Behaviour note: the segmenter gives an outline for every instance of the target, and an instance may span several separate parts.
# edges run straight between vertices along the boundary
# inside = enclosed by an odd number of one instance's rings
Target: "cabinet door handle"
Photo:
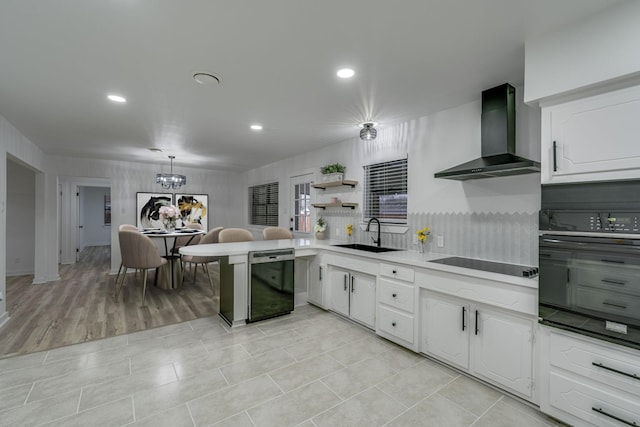
[[[614,415],[610,414],[606,412],[600,408],[592,407],[592,410],[596,412],[616,420],[622,423],[626,424],[630,426],[636,426],[640,425],[635,422],[628,421]]]
[[[475,312],[475,335],[478,335],[479,331],[478,321],[479,319],[479,312],[477,309]]]
[[[465,319],[466,308],[463,305],[462,308],[462,331],[465,331],[466,328]]]
[[[395,274],[393,275],[397,274],[397,270],[392,270],[392,274]]]
[[[344,291],[347,291],[347,281],[348,279],[346,273],[344,276]]]
[[[351,291],[353,294],[354,290],[354,281],[355,277],[353,276],[351,276]]]
[[[640,376],[637,374],[633,373],[629,373],[622,371],[609,367],[606,366],[601,363],[597,362],[592,362],[592,365],[598,367],[617,373],[626,376],[639,380],[640,380]]]
[[[396,327],[396,323],[394,320],[392,323],[392,327]]]
[[[553,170],[554,172],[557,171],[557,145],[556,141],[553,141]]]
[[[398,297],[397,296],[397,293],[393,293],[392,296],[394,298]]]
[[[319,266],[319,280],[322,281],[322,266]]]

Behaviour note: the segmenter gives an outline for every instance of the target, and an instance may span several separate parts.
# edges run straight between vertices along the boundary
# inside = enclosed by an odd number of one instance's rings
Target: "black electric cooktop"
[[[431,261],[431,262],[454,266],[490,272],[522,277],[535,277],[538,273],[538,268],[519,265],[509,264],[473,259],[458,257],[449,257]]]

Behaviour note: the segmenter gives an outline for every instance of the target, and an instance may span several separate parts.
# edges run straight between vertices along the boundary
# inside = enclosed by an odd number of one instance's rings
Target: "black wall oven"
[[[552,185],[542,186],[542,208],[540,212],[539,251],[539,321],[543,324],[569,330],[635,348],[640,348],[640,181],[618,181],[610,182]]]

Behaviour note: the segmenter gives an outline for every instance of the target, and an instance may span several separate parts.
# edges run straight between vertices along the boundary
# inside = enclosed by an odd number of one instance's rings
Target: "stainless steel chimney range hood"
[[[481,141],[481,151],[482,157],[436,173],[434,177],[458,180],[465,180],[517,175],[539,172],[541,163],[515,155],[515,88],[507,83],[482,92]]]

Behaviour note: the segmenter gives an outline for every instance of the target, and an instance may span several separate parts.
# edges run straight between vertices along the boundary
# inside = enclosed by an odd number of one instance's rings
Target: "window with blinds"
[[[378,218],[381,222],[394,223],[406,223],[407,217],[407,158],[398,160],[364,166],[364,220],[374,217]]]
[[[252,225],[275,226],[279,226],[278,217],[278,199],[279,187],[278,182],[249,187],[249,202],[250,216],[249,221]]]

